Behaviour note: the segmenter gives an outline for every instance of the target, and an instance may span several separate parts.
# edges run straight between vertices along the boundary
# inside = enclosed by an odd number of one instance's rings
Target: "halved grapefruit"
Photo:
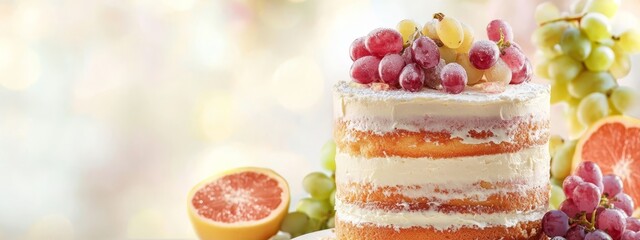
[[[623,179],[624,187],[624,192],[631,196],[634,200],[637,209],[640,205],[640,120],[624,116],[613,116],[601,120],[597,122],[584,134],[582,138],[578,141],[572,164],[572,169],[576,169],[577,165],[582,161],[592,161],[598,164],[602,170],[604,174],[614,173]]]
[[[200,239],[207,240],[265,240],[277,233],[280,224],[287,213],[290,199],[288,184],[283,178],[272,170],[261,168],[238,168],[211,177],[199,183],[188,194],[188,212],[195,230]]]

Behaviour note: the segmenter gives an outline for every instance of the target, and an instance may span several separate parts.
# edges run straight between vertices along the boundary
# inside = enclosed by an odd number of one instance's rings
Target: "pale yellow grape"
[[[593,48],[589,56],[585,59],[584,63],[587,69],[594,71],[604,71],[609,69],[615,60],[615,55],[613,51],[610,47],[600,45]]]
[[[333,216],[327,221],[326,226],[327,224],[327,228],[334,228],[335,226],[335,216]]]
[[[585,34],[579,29],[575,27],[570,27],[565,30],[560,41],[560,47],[564,53],[570,56],[576,60],[581,61],[585,60],[591,52],[592,48],[592,44]]]
[[[554,210],[558,209],[560,205],[566,198],[563,191],[562,187],[561,187],[557,185],[551,185],[551,189],[549,201],[549,206],[550,210]]]
[[[602,71],[598,72],[584,71],[575,78],[568,83],[568,90],[572,97],[578,98],[582,98],[594,92],[605,92],[616,87],[616,83],[614,78],[610,73]]]
[[[554,154],[552,163],[551,168],[551,177],[558,179],[563,179],[571,173],[572,161],[576,146],[575,141],[568,141],[557,149],[556,153]]]
[[[545,59],[541,59],[539,63],[535,65],[535,67],[534,71],[536,76],[546,79],[550,79],[549,70],[549,66],[550,60]]]
[[[591,0],[586,3],[585,8],[586,12],[596,12],[601,13],[609,18],[611,18],[615,15],[618,10],[620,4],[620,0]]]
[[[553,157],[559,148],[563,145],[565,141],[564,140],[561,136],[557,135],[553,135],[550,137],[549,144],[550,155]]]
[[[553,178],[550,178],[551,185],[552,184],[558,186],[562,186],[563,180],[557,179],[552,177]]]
[[[469,59],[469,55],[466,53],[460,53],[457,57],[456,62],[462,66],[465,70],[467,74],[467,84],[469,85],[473,85],[477,83],[481,80],[484,75],[484,71],[476,68],[470,63]]]
[[[455,49],[457,53],[468,53],[473,44],[474,40],[475,39],[473,30],[467,25],[461,22],[464,34],[464,38],[462,43],[459,47]]]
[[[615,59],[613,63],[609,69],[609,71],[613,76],[614,78],[619,79],[620,79],[628,75],[631,69],[631,62],[630,57],[626,54],[620,51],[616,51],[614,47]]]
[[[553,104],[570,101],[571,97],[568,91],[568,84],[565,82],[552,82],[551,85],[551,92],[550,96],[551,100],[550,99],[551,104]]]
[[[577,109],[577,116],[579,121],[584,125],[589,126],[599,120],[608,115],[609,111],[609,106],[606,95],[599,92],[595,92],[590,94],[586,97],[581,100],[579,105]]]
[[[580,26],[589,39],[596,42],[605,40],[611,38],[611,29],[610,25],[609,20],[606,16],[600,13],[593,12],[589,12],[582,18],[580,22]]]
[[[307,229],[307,225],[309,221],[309,217],[305,213],[299,212],[292,212],[286,215],[280,227],[281,231],[289,233],[292,237],[296,237],[305,234]]]
[[[560,11],[556,5],[551,2],[543,2],[537,6],[534,13],[534,17],[537,24],[539,24],[560,18]]]
[[[561,21],[557,22],[552,22],[541,26],[534,31],[532,37],[532,41],[536,46],[540,47],[549,48],[553,48],[554,45],[558,44],[562,36],[562,34],[571,24],[565,21]]]
[[[316,219],[323,220],[327,218],[333,209],[330,205],[328,201],[321,200],[310,198],[305,198],[300,200],[296,208],[296,211],[304,213],[312,219]]]
[[[403,41],[405,46],[409,44],[413,38],[415,32],[420,30],[420,28],[416,22],[412,20],[408,19],[403,19],[405,20],[401,20],[397,25],[396,28],[401,35],[402,35]]]
[[[576,113],[576,108],[574,107],[570,107],[565,117],[567,120],[569,127],[569,137],[573,139],[579,138],[585,131],[588,127],[584,125],[578,120]]]
[[[640,30],[638,29],[630,29],[623,33],[619,36],[618,45],[625,51],[631,54],[640,52]]]
[[[494,66],[493,66],[485,71],[485,76],[488,82],[496,82],[500,83],[504,85],[508,85],[510,82],[512,77],[512,73],[510,69],[507,65],[503,60],[499,59]]]
[[[585,7],[589,0],[576,0],[571,4],[570,8],[570,12],[573,14],[580,14],[584,13]]]
[[[443,19],[436,23],[435,28],[436,26],[436,31],[439,38],[443,43],[446,46],[453,49],[460,47],[464,38],[464,32],[461,23],[456,19],[452,17],[446,16]]]
[[[609,100],[613,106],[618,112],[625,113],[636,103],[637,99],[637,95],[636,91],[631,88],[624,86],[619,86],[614,89],[609,97]]]
[[[441,46],[443,47],[439,47],[440,57],[445,60],[446,64],[447,63],[455,62],[457,57],[457,52],[453,49],[449,48],[445,46]]]
[[[582,72],[584,68],[582,63],[574,59],[567,55],[562,55],[553,59],[549,63],[549,74],[551,78],[557,81],[562,82],[566,82],[570,81],[578,76]]]
[[[436,19],[432,19],[426,23],[425,24],[422,29],[422,33],[424,37],[425,36],[434,40],[439,39],[438,36],[436,29],[436,27],[435,27],[438,22],[438,20]]]

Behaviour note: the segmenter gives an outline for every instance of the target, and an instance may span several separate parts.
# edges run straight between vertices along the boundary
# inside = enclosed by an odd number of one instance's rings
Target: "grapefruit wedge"
[[[280,224],[287,213],[289,205],[289,186],[281,176],[269,169],[257,168],[238,168],[211,177],[199,183],[188,194],[188,213],[195,231],[200,239],[207,240],[265,240],[277,233]]]
[[[592,161],[598,164],[602,170],[604,174],[616,174],[622,178],[624,185],[624,192],[633,198],[636,209],[640,204],[640,120],[624,116],[615,116],[606,118],[597,122],[586,132],[582,138],[578,141],[572,164],[572,169],[576,169],[577,165],[583,161]]]

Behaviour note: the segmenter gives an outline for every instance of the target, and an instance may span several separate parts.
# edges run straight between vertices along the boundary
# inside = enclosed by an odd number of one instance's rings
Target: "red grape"
[[[580,212],[574,202],[571,198],[568,198],[564,200],[559,207],[559,210],[563,211],[564,213],[573,218],[580,213]]]
[[[640,233],[635,232],[630,230],[625,230],[621,238],[621,240],[640,240]]]
[[[627,216],[631,216],[634,210],[634,203],[632,199],[629,195],[626,194],[621,192],[616,195],[612,198],[610,200],[611,203],[617,208],[623,211]]]
[[[627,217],[629,218],[626,218],[626,229],[634,231],[640,231],[640,220],[636,218],[631,217]]]
[[[449,93],[456,94],[461,93],[464,89],[467,83],[467,75],[465,70],[460,64],[456,63],[449,63],[442,69],[440,74],[442,81],[442,85],[445,91]]]
[[[621,192],[623,188],[623,184],[622,179],[618,176],[614,174],[609,174],[604,176],[602,181],[603,183],[604,189],[603,194],[607,194],[608,197],[612,197],[616,195]]]
[[[542,227],[545,234],[549,237],[564,236],[567,232],[569,228],[569,219],[567,215],[563,212],[558,210],[551,210],[544,215],[542,219]]]
[[[371,56],[366,56],[356,60],[351,67],[350,72],[351,77],[355,82],[363,84],[368,84],[379,80],[378,68],[380,61],[377,57]]]
[[[598,215],[596,221],[596,227],[601,230],[605,232],[614,239],[620,239],[625,229],[625,224],[626,224],[625,220],[626,216],[622,215],[624,214],[618,210],[614,209],[605,209],[600,213]]]
[[[496,20],[491,21],[488,25],[486,29],[489,40],[496,42],[500,40],[502,35],[504,36],[504,40],[509,42],[513,41],[513,32],[511,26],[506,22],[500,19],[496,19]]]
[[[384,57],[380,62],[379,67],[379,72],[382,82],[389,84],[390,86],[398,88],[399,86],[399,76],[402,70],[406,64],[402,56],[395,54],[389,54]]]
[[[524,82],[528,82],[530,81],[533,74],[533,68],[529,60],[526,60],[524,65],[523,68],[518,71],[513,72],[512,74],[512,78],[510,84],[520,84]]]
[[[428,69],[424,70],[425,76],[425,86],[430,88],[433,89],[441,89],[442,87],[442,81],[441,74],[442,70],[446,64],[445,60],[444,59],[440,59],[439,63],[435,67]]]
[[[507,65],[511,70],[513,72],[520,71],[518,70],[522,69],[525,63],[526,58],[525,56],[520,50],[513,46],[509,46],[509,47],[504,48],[501,53],[500,57]]]
[[[428,69],[436,66],[440,59],[440,53],[438,48],[436,44],[432,39],[422,36],[415,40],[412,45],[412,52],[414,61],[421,67],[425,69]]]
[[[379,28],[375,29],[368,34],[365,40],[365,45],[368,50],[374,55],[379,57],[383,57],[388,54],[396,53],[400,53],[403,48],[403,41],[402,37],[400,33],[393,29],[387,28]]]
[[[405,48],[402,54],[402,56],[406,64],[413,63],[414,63],[412,49],[411,47],[406,47],[408,48]]]
[[[582,225],[575,225],[568,230],[565,236],[566,239],[569,240],[583,240],[586,234],[586,227]]]
[[[370,56],[372,54],[367,49],[364,42],[364,37],[359,37],[354,40],[351,45],[349,50],[351,59],[354,61],[362,57],[366,56]]]
[[[412,63],[405,66],[402,71],[399,78],[401,87],[406,90],[412,92],[416,92],[421,90],[424,83],[424,72],[416,63]]]
[[[583,182],[578,185],[574,190],[571,197],[576,206],[579,211],[583,211],[588,213],[594,211],[597,207],[599,205],[601,193],[597,186],[592,183],[587,182]]]
[[[580,163],[575,171],[577,176],[579,176],[586,182],[592,183],[599,187],[600,191],[604,191],[604,187],[602,183],[602,177],[603,179],[602,173],[600,167],[595,163],[590,161],[586,161]]]
[[[575,175],[571,175],[571,176],[566,177],[563,182],[563,190],[567,198],[570,198],[573,192],[573,191],[579,184],[584,182],[584,180],[580,177]]]
[[[595,230],[595,231],[587,233],[585,237],[585,240],[612,240],[612,239],[609,235],[604,232],[599,230]]]
[[[479,40],[473,44],[469,52],[469,60],[474,67],[481,70],[485,70],[491,68],[497,61],[499,57],[499,50],[498,46],[494,42],[487,40]]]

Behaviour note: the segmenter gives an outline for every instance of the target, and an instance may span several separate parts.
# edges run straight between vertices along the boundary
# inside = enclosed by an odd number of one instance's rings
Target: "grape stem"
[[[575,21],[579,22],[586,14],[582,14],[582,15],[573,16],[569,16],[561,18],[555,19],[540,23],[539,25],[541,26],[545,26],[544,25],[556,22],[566,21],[570,22],[571,21]]]
[[[439,13],[435,13],[433,16],[433,18],[439,20],[437,21],[442,21],[445,16],[443,13],[437,12]]]

